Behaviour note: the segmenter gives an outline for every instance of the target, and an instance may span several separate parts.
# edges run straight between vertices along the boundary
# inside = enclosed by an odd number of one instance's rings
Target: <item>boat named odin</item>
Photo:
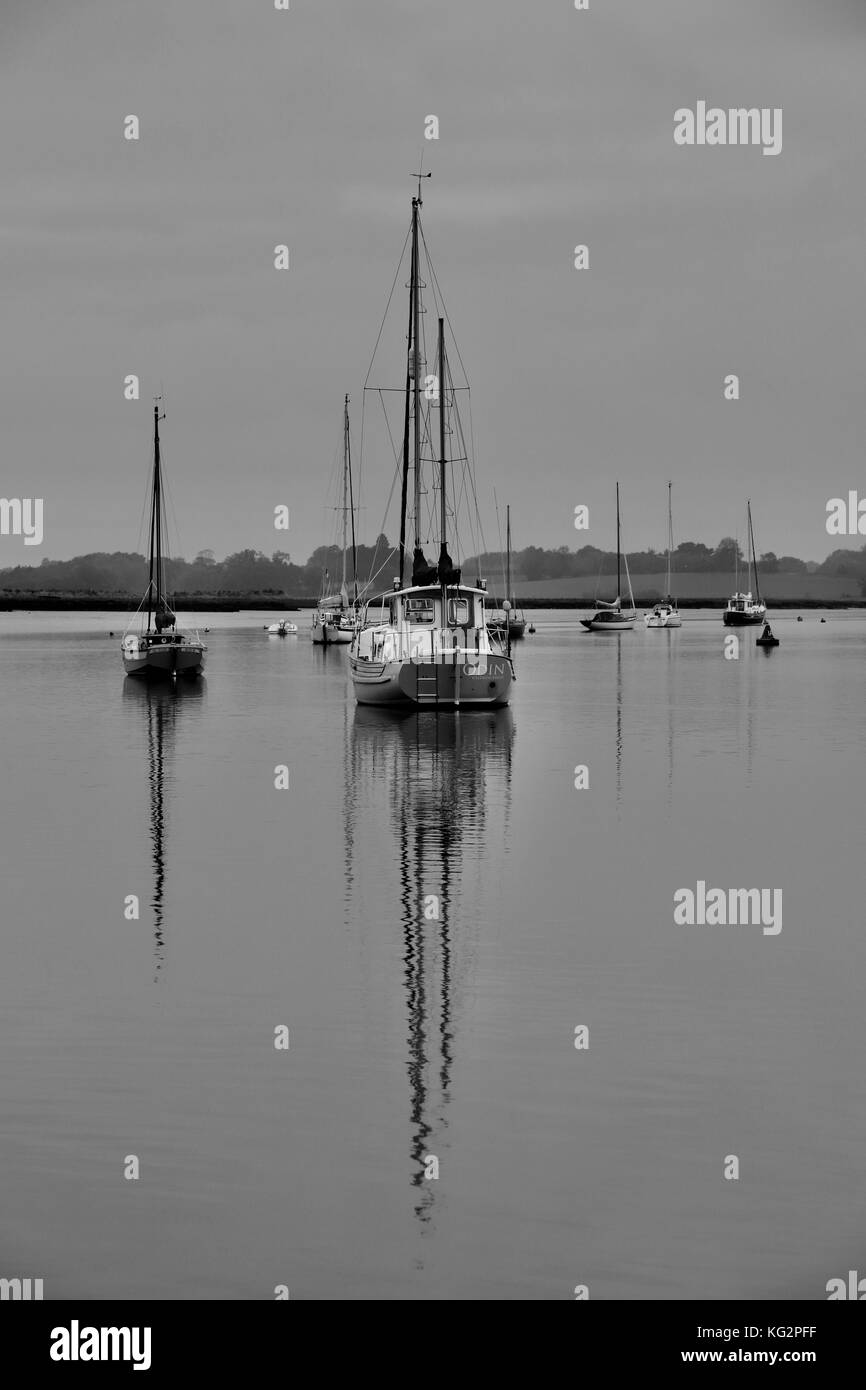
[[[356,699],[361,705],[412,706],[442,710],[507,705],[514,672],[507,638],[504,645],[488,632],[485,581],[470,586],[461,581],[461,569],[452,561],[448,547],[449,497],[456,497],[456,488],[447,489],[449,466],[453,481],[455,458],[453,442],[464,438],[458,415],[455,390],[446,355],[443,316],[438,319],[438,375],[427,375],[424,359],[419,255],[421,194],[419,177],[418,197],[412,199],[409,328],[404,407],[399,572],[391,590],[368,601],[350,649],[349,663]],[[428,563],[422,546],[422,471],[429,473],[431,495],[438,489],[438,508],[434,507],[430,522],[439,532],[439,558],[437,564]],[[411,584],[403,584],[410,471],[414,481],[412,515],[414,534]],[[427,282],[438,288],[428,257]],[[438,420],[438,458],[433,455],[436,416]],[[450,458],[445,444],[449,437],[453,443]],[[414,450],[410,457],[410,433],[414,438]],[[456,536],[456,514],[451,521]]]
[[[148,678],[196,677],[204,669],[206,648],[196,633],[177,630],[177,619],[167,592],[163,549],[167,530],[160,461],[159,420],[166,418],[159,414],[159,397],[154,403],[154,459],[150,497],[149,578],[146,592],[122,639],[121,648],[124,667],[127,675]],[[137,618],[140,624],[138,632],[131,631]]]

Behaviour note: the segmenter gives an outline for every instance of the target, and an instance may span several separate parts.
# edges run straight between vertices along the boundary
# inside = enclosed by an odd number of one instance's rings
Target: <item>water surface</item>
[[[269,1299],[285,1283],[294,1299],[569,1299],[579,1283],[596,1299],[822,1297],[827,1280],[863,1265],[866,1116],[862,1031],[864,974],[862,810],[866,620],[850,613],[773,618],[782,646],[767,657],[743,633],[740,661],[725,661],[719,615],[689,614],[679,632],[583,635],[572,612],[532,614],[539,630],[515,649],[518,677],[508,711],[391,716],[355,708],[343,650],[312,647],[304,614],[299,637],[267,638],[268,614],[208,614],[208,675],[195,686],[159,692],[123,679],[116,614],[0,614],[0,693],[4,707],[3,917],[0,983],[0,1113],[2,1117],[2,1274],[44,1278],[46,1297]],[[672,894],[701,880],[713,886],[782,888],[784,928],[675,926]],[[274,789],[275,767],[289,767],[290,790]],[[740,1158],[739,1181],[723,1178],[729,1154]],[[126,1156],[139,1157],[140,1179],[124,1179]],[[123,915],[128,894],[140,897],[139,920]],[[577,765],[589,767],[589,789],[574,790]],[[290,1028],[289,1051],[273,1047],[280,1025]],[[573,1047],[579,1025],[589,1027],[589,1050]]]

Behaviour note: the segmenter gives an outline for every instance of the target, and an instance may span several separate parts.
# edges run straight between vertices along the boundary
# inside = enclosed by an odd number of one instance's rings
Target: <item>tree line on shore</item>
[[[253,549],[241,550],[218,562],[210,550],[202,550],[191,562],[179,557],[166,562],[168,586],[175,595],[209,595],[215,597],[252,593],[310,597],[321,592],[326,573],[333,588],[339,585],[343,557],[338,546],[320,546],[304,564],[293,563],[288,552],[276,551],[270,557]],[[141,554],[97,552],[62,561],[45,558],[38,567],[21,565],[0,570],[0,591],[23,592],[141,595],[147,583],[147,559]],[[534,580],[551,580],[613,574],[616,569],[616,554],[587,545],[573,551],[564,546],[552,550],[533,546],[512,553],[513,588]],[[859,579],[866,597],[866,545],[858,549],[837,549],[821,565],[768,551],[758,559],[762,574],[818,574]],[[741,548],[733,538],[724,537],[715,548],[687,540],[677,546],[672,562],[675,573],[734,572],[736,562],[745,564]],[[395,571],[389,540],[381,534],[374,546],[357,546],[358,585],[377,575],[376,586],[389,587]],[[478,574],[485,576],[492,591],[503,587],[504,559],[499,551],[473,557],[462,564],[464,580],[472,583]],[[665,574],[665,551],[628,552],[628,565],[633,574]],[[352,556],[348,557],[348,575],[352,584]]]

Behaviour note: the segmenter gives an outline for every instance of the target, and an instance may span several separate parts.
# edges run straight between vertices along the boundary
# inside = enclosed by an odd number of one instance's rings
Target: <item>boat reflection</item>
[[[508,853],[514,723],[511,708],[454,714],[383,710],[360,705],[355,709],[346,756],[347,856],[347,919],[353,912],[353,858],[366,852],[364,831],[374,807],[386,810],[394,842],[394,871],[382,874],[381,889],[394,894],[393,905],[385,901],[382,914],[386,922],[393,916],[400,927],[406,1026],[405,1063],[409,1087],[409,1153],[414,1212],[422,1224],[430,1223],[439,1183],[429,1175],[435,1157],[447,1172],[442,1153],[448,1148],[448,1112],[453,1072],[457,1061],[461,1005],[474,969],[480,928],[495,906],[483,890],[479,868],[485,857],[500,859]]]
[[[164,906],[166,874],[166,842],[167,792],[172,788],[172,772],[179,714],[183,707],[200,702],[206,692],[206,681],[203,677],[199,681],[162,684],[126,680],[123,686],[123,704],[143,720],[147,754],[149,793],[149,823],[153,885],[151,901],[154,941],[154,982],[159,981],[165,962],[165,939]],[[135,747],[140,742],[137,735],[128,745]]]

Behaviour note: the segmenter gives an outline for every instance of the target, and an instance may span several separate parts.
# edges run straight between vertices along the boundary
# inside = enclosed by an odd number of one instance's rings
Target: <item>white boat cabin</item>
[[[356,636],[356,659],[377,662],[404,661],[436,661],[453,654],[463,660],[467,654],[483,652],[498,653],[500,649],[492,643],[486,625],[485,607],[486,593],[483,588],[473,588],[462,584],[455,586],[414,586],[385,593],[364,605],[361,629]]]
[[[727,610],[731,612],[739,612],[743,613],[752,612],[758,609],[763,610],[765,606],[762,602],[754,600],[751,591],[745,593],[739,592],[733,595],[728,601]]]

